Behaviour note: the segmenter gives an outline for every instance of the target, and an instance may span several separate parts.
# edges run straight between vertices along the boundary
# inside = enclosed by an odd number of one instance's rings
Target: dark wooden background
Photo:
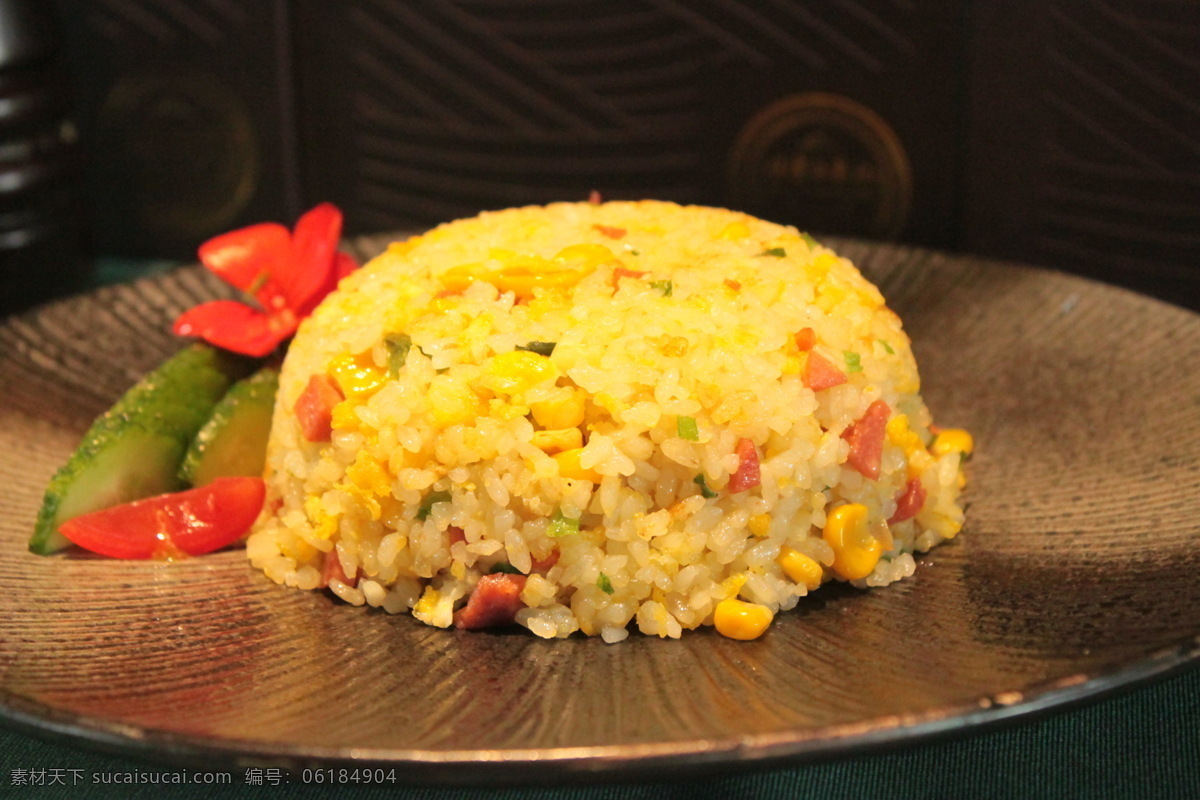
[[[261,219],[291,219],[308,204],[331,199],[346,211],[350,233],[412,228],[508,205],[583,198],[594,188],[609,197],[649,197],[731,205],[824,233],[879,238],[1038,263],[1133,287],[1194,308],[1200,290],[1200,7],[1191,0],[1134,3],[1076,0],[947,3],[928,0],[696,0],[381,0],[237,2],[226,0],[58,0],[86,169],[85,195],[91,251],[115,255],[189,257],[198,242],[215,231]],[[819,95],[867,109],[893,133],[908,165],[905,202],[883,222],[869,214],[878,186],[863,144],[837,128],[812,132],[792,184],[763,199],[730,175],[739,135],[762,110],[784,98]],[[832,159],[832,169],[811,168],[822,153]],[[867,183],[852,186],[856,163]]]

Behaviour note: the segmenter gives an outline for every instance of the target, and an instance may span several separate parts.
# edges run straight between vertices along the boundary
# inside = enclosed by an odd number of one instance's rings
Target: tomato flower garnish
[[[301,216],[292,232],[278,223],[260,223],[216,236],[201,245],[198,252],[201,263],[224,281],[246,293],[257,303],[257,307],[226,299],[204,303],[183,313],[173,325],[176,335],[196,336],[216,346],[249,356],[264,357],[295,332],[301,320],[358,264],[351,257],[337,250],[343,219],[340,209],[329,203],[322,203]]]

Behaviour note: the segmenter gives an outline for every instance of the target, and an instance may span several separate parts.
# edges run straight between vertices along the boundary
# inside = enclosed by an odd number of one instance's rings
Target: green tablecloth
[[[848,798],[1055,798],[1126,798],[1136,800],[1200,798],[1200,668],[1035,721],[868,754],[785,768],[764,769],[700,779],[653,783],[582,784],[562,787],[470,788],[405,786],[401,781],[376,785],[301,785],[301,775],[283,776],[261,770],[229,772],[228,785],[166,786],[150,782],[152,772],[163,783],[183,772],[168,765],[111,756],[60,743],[49,743],[14,731],[0,730],[0,798],[154,797],[202,797],[213,800],[245,796],[318,798],[331,797],[442,800],[479,797],[500,800],[621,800],[694,797],[819,799]]]

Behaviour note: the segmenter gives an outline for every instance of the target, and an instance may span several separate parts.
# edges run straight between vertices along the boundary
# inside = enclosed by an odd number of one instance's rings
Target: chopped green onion
[[[885,340],[879,339],[880,344],[881,344],[889,355],[894,355],[895,352],[891,345]]]
[[[425,521],[429,516],[432,510],[432,506],[437,503],[448,502],[452,499],[449,491],[435,491],[426,496],[423,500],[416,515],[418,520]]]
[[[759,254],[761,256],[771,256],[781,258],[786,257],[786,250],[782,247],[775,247],[773,248],[766,249]]]
[[[673,282],[670,280],[649,281],[650,286],[660,291],[664,297],[670,297],[673,293]]]
[[[859,353],[848,351],[844,351],[845,362],[850,373],[860,372],[864,369],[861,364],[861,357]]]
[[[695,418],[688,416],[677,416],[677,434],[679,438],[691,441],[698,441],[698,426]]]
[[[403,332],[395,334],[388,334],[385,338],[385,343],[388,353],[388,376],[394,379],[398,377],[400,369],[404,367],[409,352],[412,346],[411,337]]]
[[[519,575],[523,574],[521,571],[507,562],[500,561],[492,566],[488,574],[495,574],[499,573]]]
[[[802,232],[800,235],[809,247],[812,248],[819,246],[819,243],[810,235],[806,232]]]
[[[703,473],[694,476],[693,482],[697,484],[703,497],[710,499],[717,497],[717,493],[708,487]]]
[[[557,509],[551,520],[547,530],[547,535],[556,538],[576,533],[578,533],[580,523],[579,519],[572,519],[564,516],[561,509]]]
[[[528,351],[533,352],[540,355],[548,357],[553,353],[557,343],[555,342],[529,341],[526,345],[520,345],[516,346],[515,350]]]
[[[598,587],[607,594],[611,595],[615,591],[610,579],[606,574],[600,573],[596,583]]]

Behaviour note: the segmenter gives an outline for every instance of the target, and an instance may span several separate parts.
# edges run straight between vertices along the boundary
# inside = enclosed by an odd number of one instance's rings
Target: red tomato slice
[[[206,241],[199,247],[198,255],[202,264],[216,275],[235,287],[254,295],[265,310],[281,309],[287,302],[287,286],[274,277],[278,273],[292,271],[289,267],[295,260],[291,235],[287,228],[277,223],[261,223],[222,234]]]
[[[218,347],[253,357],[262,357],[271,353],[279,343],[293,334],[298,326],[297,317],[287,308],[269,315],[237,301],[221,300],[204,303],[185,312],[176,320],[173,330],[176,335],[199,337]]]
[[[356,270],[358,267],[358,262],[351,256],[345,253],[339,251],[335,257],[335,262],[334,279],[328,291],[331,291],[335,288],[340,280]]]
[[[72,518],[60,526],[60,532],[69,540],[80,547],[105,556],[126,559],[175,558],[185,555],[199,555],[217,550],[238,540],[246,534],[261,510],[265,495],[265,482],[258,477],[224,477],[200,488],[148,498]]]
[[[293,240],[296,256],[295,261],[277,269],[272,273],[285,292],[288,305],[302,317],[307,315],[333,286],[338,268],[336,254],[341,234],[343,219],[342,211],[332,204],[327,202],[318,205],[300,217],[295,226]]]

